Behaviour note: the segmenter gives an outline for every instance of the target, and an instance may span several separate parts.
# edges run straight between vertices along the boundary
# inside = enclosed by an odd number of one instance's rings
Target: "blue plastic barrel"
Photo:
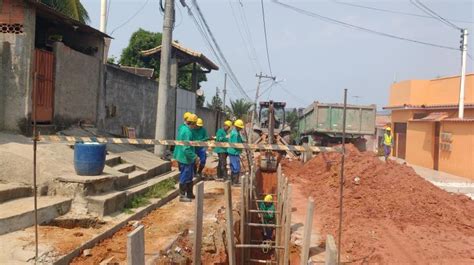
[[[75,144],[74,153],[74,164],[75,170],[78,175],[87,176],[94,176],[102,174],[103,170],[105,166],[106,150],[106,145],[98,143],[79,143],[79,142]]]

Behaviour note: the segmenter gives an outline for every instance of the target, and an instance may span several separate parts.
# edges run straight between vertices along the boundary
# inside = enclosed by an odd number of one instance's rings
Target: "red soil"
[[[348,145],[346,154],[344,192],[344,211],[342,245],[342,256],[344,261],[359,263],[394,264],[434,263],[439,264],[474,264],[474,201],[465,196],[453,194],[443,191],[417,175],[412,168],[392,162],[386,163],[381,161],[371,153],[360,153],[355,147]],[[312,196],[315,200],[315,223],[323,238],[329,233],[337,239],[339,214],[339,180],[341,155],[334,153],[320,154],[304,165],[297,161],[283,161],[283,171],[305,196]],[[360,183],[356,184],[354,179],[360,177]]]

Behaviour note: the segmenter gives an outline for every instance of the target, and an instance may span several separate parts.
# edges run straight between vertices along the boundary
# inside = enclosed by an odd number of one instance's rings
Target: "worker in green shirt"
[[[237,184],[239,183],[240,171],[241,170],[240,163],[240,155],[242,151],[241,149],[234,148],[228,147],[227,152],[229,156],[231,172],[231,180],[233,184]],[[229,143],[243,143],[243,141],[240,132],[244,127],[244,122],[240,119],[239,119],[234,122],[234,127],[231,132],[230,135],[229,139]]]
[[[264,202],[260,202],[259,205],[259,210],[264,211],[263,216],[263,223],[266,224],[275,224],[275,209],[272,195],[269,194],[264,197]],[[271,227],[264,227],[263,230],[263,241],[272,240],[273,234],[273,230],[275,230]]]
[[[226,179],[228,178],[227,169],[227,148],[220,147],[216,147],[213,152],[217,153],[218,157],[218,162],[217,175],[218,179]],[[233,123],[229,120],[225,120],[223,128],[219,128],[216,133],[215,142],[228,142],[227,134],[231,128],[232,124]]]
[[[185,112],[183,116],[183,122],[178,128],[178,134],[180,130],[180,129],[185,126],[186,126],[186,122],[188,117],[193,113],[190,112]]]
[[[178,161],[180,174],[179,179],[180,201],[185,202],[192,202],[190,201],[196,197],[193,194],[193,177],[195,161],[197,157],[195,153],[194,147],[190,146],[184,146],[176,145],[174,151],[173,158]],[[181,141],[193,141],[192,129],[196,128],[197,116],[194,114],[190,114],[187,119],[185,125],[180,127],[178,133],[176,140]]]
[[[192,130],[193,137],[193,141],[208,141],[209,137],[207,131],[203,126],[204,124],[202,119],[198,117],[196,124],[196,128]],[[207,153],[206,152],[207,148],[205,147],[195,147],[195,152],[198,157],[199,157],[200,163],[195,168],[196,177],[200,179],[202,178],[202,172],[206,164]]]

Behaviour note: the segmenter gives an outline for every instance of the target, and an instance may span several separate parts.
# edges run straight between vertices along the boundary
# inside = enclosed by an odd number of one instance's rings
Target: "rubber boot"
[[[193,182],[190,182],[186,184],[186,190],[187,198],[190,199],[195,199],[195,195],[193,193]]]
[[[179,186],[180,196],[180,202],[191,202],[191,199],[187,198],[186,195],[186,184],[181,184],[180,182]]]
[[[241,174],[237,173],[232,173],[231,175],[232,183],[234,186],[239,184],[239,175]]]

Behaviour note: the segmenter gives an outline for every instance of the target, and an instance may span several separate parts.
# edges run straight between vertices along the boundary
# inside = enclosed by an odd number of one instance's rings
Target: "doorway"
[[[36,122],[45,123],[51,123],[53,119],[54,93],[54,56],[53,52],[43,50],[39,49],[35,49],[35,56],[33,90],[32,100],[34,113],[32,115],[32,121],[36,118]]]

